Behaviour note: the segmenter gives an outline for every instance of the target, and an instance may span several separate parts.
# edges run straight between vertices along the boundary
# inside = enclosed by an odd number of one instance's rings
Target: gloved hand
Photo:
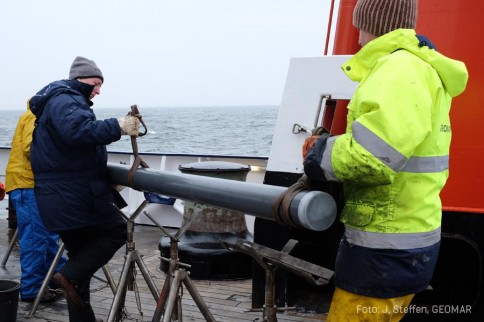
[[[120,192],[126,188],[126,186],[115,184],[111,184],[111,187],[118,192]]]
[[[314,144],[320,136],[321,135],[313,135],[311,136],[306,138],[303,144],[302,149],[302,154],[303,160],[305,160],[307,156],[307,154],[312,148]]]
[[[121,134],[124,135],[128,135],[134,137],[138,137],[139,133],[140,124],[141,124],[138,118],[138,117],[133,116],[129,115],[127,115],[123,117],[118,119],[118,122],[121,129]]]
[[[312,134],[310,137],[306,138],[303,144],[302,149],[302,154],[303,160],[306,159],[307,154],[310,149],[311,149],[318,138],[324,133],[329,133],[329,131],[323,127],[322,126],[311,130]]]
[[[306,175],[310,181],[319,182],[325,182],[326,180],[324,173],[321,167],[322,158],[326,145],[327,139],[331,136],[327,133],[322,133],[313,143],[311,147],[308,151],[303,163],[304,167],[304,171]]]

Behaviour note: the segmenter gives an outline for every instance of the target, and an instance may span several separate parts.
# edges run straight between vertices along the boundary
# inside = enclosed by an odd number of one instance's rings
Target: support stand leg
[[[277,322],[277,308],[275,305],[275,268],[271,267],[267,267],[265,270],[265,278],[266,276],[265,285],[265,303],[263,307],[263,322]]]
[[[44,279],[40,289],[37,295],[27,316],[29,318],[34,317],[36,311],[43,295],[48,286],[48,284],[51,280],[57,266],[63,254],[65,247],[61,241],[59,248],[47,273]],[[108,269],[103,265],[103,271],[106,276],[107,282],[114,293],[116,289],[116,286]]]
[[[3,258],[1,263],[1,267],[5,267],[9,257],[14,247],[18,237],[18,229],[16,229],[14,234],[12,238],[8,248]]]
[[[263,314],[261,322],[277,322],[276,314],[278,311],[294,309],[293,307],[276,308],[275,303],[275,272],[280,267],[301,276],[314,285],[324,285],[328,283],[333,275],[333,271],[324,268],[308,262],[299,259],[289,255],[298,242],[291,239],[286,244],[280,252],[274,250],[261,245],[241,240],[234,244],[223,242],[222,243],[226,248],[236,250],[244,253],[252,257],[265,271],[265,302],[262,310]],[[250,311],[260,311],[260,309],[254,309]]]
[[[117,289],[116,290],[107,321],[110,322],[119,321],[122,317],[123,313],[121,309],[124,305],[128,289],[134,291],[139,313],[142,315],[141,308],[141,302],[138,289],[135,278],[136,267],[137,265],[155,300],[159,297],[159,292],[145,264],[142,259],[142,255],[135,249],[134,236],[134,220],[149,203],[145,200],[128,219],[118,208],[118,210],[127,220],[127,237],[125,261],[121,273]]]
[[[181,295],[180,292],[183,284],[189,292],[206,321],[212,322],[216,322],[208,307],[197,290],[193,282],[189,277],[189,273],[185,269],[191,266],[180,262],[178,256],[178,243],[181,237],[196,217],[201,213],[201,209],[197,208],[192,215],[178,231],[174,236],[169,233],[162,227],[158,226],[170,239],[170,259],[164,258],[161,259],[169,262],[168,274],[165,280],[161,294],[157,301],[157,306],[153,317],[152,322],[160,322],[162,316],[164,322],[174,321],[183,322],[182,313]],[[149,214],[145,213],[150,218]]]
[[[61,258],[64,251],[64,244],[61,242],[58,250],[49,269],[45,278],[44,279],[40,289],[31,308],[27,317],[33,317],[36,311],[38,306],[40,303],[41,298],[47,287],[50,281],[60,259]]]

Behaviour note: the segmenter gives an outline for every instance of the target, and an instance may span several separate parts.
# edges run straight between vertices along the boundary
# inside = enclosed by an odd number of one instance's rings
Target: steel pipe
[[[172,197],[242,212],[247,214],[275,221],[272,211],[272,204],[277,197],[288,188],[283,187],[195,175],[154,170],[149,168],[140,168],[135,171],[132,178],[132,185],[129,184],[128,176],[129,166],[112,163],[108,163],[108,178],[112,183],[130,187],[136,190],[156,193]],[[297,226],[316,231],[322,231],[330,227],[336,217],[336,203],[330,195],[321,191],[303,191],[296,194],[289,207],[289,214],[292,220]]]

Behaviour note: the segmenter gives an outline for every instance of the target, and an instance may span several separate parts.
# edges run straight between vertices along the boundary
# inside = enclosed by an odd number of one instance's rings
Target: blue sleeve
[[[60,95],[52,100],[52,105],[50,119],[54,128],[64,142],[69,145],[75,146],[98,145],[107,145],[120,139],[121,135],[121,131],[118,122],[116,118],[112,118],[104,120],[97,120],[94,113],[87,104],[84,103],[82,98],[69,95]]]

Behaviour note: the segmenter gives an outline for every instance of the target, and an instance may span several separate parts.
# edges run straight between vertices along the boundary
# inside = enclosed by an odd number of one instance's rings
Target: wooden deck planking
[[[262,321],[262,311],[251,311],[252,282],[249,278],[244,280],[192,280],[217,322],[231,322]],[[144,254],[143,259],[156,286],[160,292],[166,276],[159,268],[160,261],[157,246],[159,238],[157,228],[141,226],[135,229],[144,232],[134,236],[139,253]],[[143,316],[139,315],[134,293],[128,290],[124,304],[125,310],[129,315],[123,321],[151,321],[156,306],[156,302],[149,289],[139,269],[137,269],[136,279],[140,294]],[[44,321],[61,322],[68,321],[67,305],[64,298],[60,296],[56,302],[39,306],[33,318],[27,317],[31,307],[30,303],[19,302],[17,314],[17,321],[31,322]],[[106,321],[113,301],[113,293],[108,285],[94,278],[91,287],[91,303],[97,317]],[[201,321],[205,320],[186,288],[184,288],[182,301],[183,321]],[[325,321],[325,315],[300,313],[293,311],[278,312],[277,317],[278,322],[310,322]],[[20,275],[18,248],[15,248],[5,268],[0,268],[0,278],[19,281]],[[121,248],[107,266],[117,284],[124,263],[125,248]],[[8,247],[6,221],[0,221],[0,257],[2,258]],[[100,271],[95,275],[104,279],[104,273]]]

